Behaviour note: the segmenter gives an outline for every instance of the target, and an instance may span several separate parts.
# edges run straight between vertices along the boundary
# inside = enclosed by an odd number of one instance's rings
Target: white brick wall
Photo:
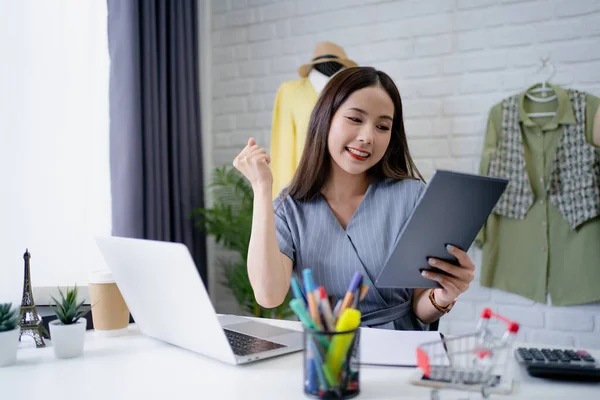
[[[396,81],[403,99],[405,120],[410,146],[418,166],[427,177],[436,167],[476,172],[488,111],[493,104],[533,83],[540,57],[550,54],[557,70],[554,80],[557,84],[574,87],[600,95],[600,2],[596,0],[540,0],[524,1],[476,0],[395,1],[373,0],[212,0],[212,82],[213,148],[209,149],[216,165],[229,164],[251,134],[264,146],[269,146],[271,111],[276,90],[282,82],[297,78],[296,68],[311,57],[314,46],[319,40],[331,40],[343,46],[349,55],[361,65],[372,65],[385,71]],[[450,333],[470,332],[481,308],[488,306],[520,322],[524,326],[518,337],[524,340],[600,348],[600,304],[558,308],[532,302],[514,295],[481,287],[475,282],[450,314],[443,318],[441,328]],[[235,305],[224,289],[217,295],[217,310],[235,313]],[[477,264],[481,255],[472,249],[472,256]]]

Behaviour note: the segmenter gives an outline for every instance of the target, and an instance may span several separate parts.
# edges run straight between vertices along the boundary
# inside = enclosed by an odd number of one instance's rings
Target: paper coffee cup
[[[90,277],[88,287],[92,309],[92,317],[94,328],[97,334],[108,336],[117,336],[126,332],[129,322],[129,310],[110,272],[108,271],[94,271]]]

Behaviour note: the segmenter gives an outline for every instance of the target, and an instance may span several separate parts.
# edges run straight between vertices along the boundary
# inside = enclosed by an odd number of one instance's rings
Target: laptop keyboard
[[[247,335],[226,329],[223,329],[234,353],[239,356],[244,356],[281,348],[286,346],[266,340]]]

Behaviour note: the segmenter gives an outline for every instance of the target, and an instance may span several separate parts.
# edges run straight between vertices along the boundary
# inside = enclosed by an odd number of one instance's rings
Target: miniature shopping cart
[[[506,378],[508,355],[511,349],[512,342],[519,329],[519,325],[485,308],[482,313],[475,332],[450,338],[445,338],[439,341],[425,343],[417,348],[417,364],[423,374],[422,380],[427,381],[432,388],[431,399],[435,400],[439,399],[439,388],[445,388],[472,391],[480,391],[483,397],[487,398],[495,388],[499,388],[503,378]],[[492,316],[506,323],[507,327],[501,338],[494,337],[488,325]],[[512,389],[512,380],[509,385]],[[503,382],[505,388],[507,382]]]

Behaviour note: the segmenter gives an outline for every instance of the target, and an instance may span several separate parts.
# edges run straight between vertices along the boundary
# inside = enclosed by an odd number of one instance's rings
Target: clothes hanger
[[[542,65],[540,67],[535,73],[539,73],[545,66],[551,67],[551,72],[549,76],[541,82],[541,87],[536,88],[529,90],[525,92],[525,96],[532,101],[540,103],[544,103],[555,100],[557,96],[554,90],[546,84],[554,77],[556,70],[555,66],[550,62],[550,57],[545,58],[541,58]],[[526,114],[530,117],[536,118],[537,117],[552,117],[556,115],[556,112],[540,112],[538,113],[532,113]],[[541,93],[541,97],[533,96],[534,93]],[[550,96],[548,96],[548,93],[554,93]]]
[[[543,70],[547,66],[552,70],[549,76],[541,82],[542,87],[532,89],[526,92],[527,97],[533,101],[540,102],[547,102],[556,99],[556,94],[550,97],[546,97],[547,92],[554,93],[554,91],[551,87],[547,86],[547,83],[552,80],[555,74],[556,70],[555,66],[550,61],[550,56],[545,58],[541,58],[542,65],[537,69],[536,74]],[[534,93],[542,93],[542,98],[530,95]]]

